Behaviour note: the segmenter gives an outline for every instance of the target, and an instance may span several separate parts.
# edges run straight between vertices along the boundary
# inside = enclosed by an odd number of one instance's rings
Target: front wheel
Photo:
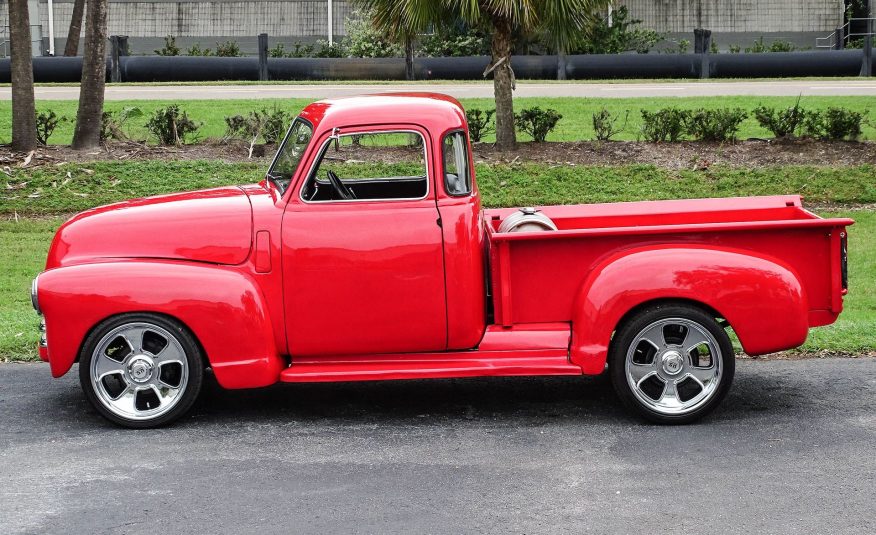
[[[729,390],[735,372],[735,355],[728,335],[710,314],[695,306],[680,304],[666,304],[652,306],[638,313],[619,327],[612,342],[609,357],[609,370],[614,388],[623,402],[648,420],[658,423],[690,423],[704,416],[716,407]]]
[[[150,428],[167,424],[180,417],[191,407],[200,392],[204,368],[201,352],[195,339],[183,325],[174,320],[155,314],[125,314],[108,319],[97,326],[88,337],[83,345],[79,363],[80,381],[87,398],[100,414],[114,423],[131,428]]]

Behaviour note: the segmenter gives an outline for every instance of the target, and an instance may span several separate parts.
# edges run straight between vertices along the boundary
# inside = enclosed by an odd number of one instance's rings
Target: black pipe
[[[750,54],[709,54],[705,56],[694,54],[657,54],[575,55],[566,57],[566,72],[568,79],[668,78],[699,78],[705,62],[710,77],[732,78],[807,76],[856,76],[861,73],[864,56],[861,50]],[[176,81],[259,80],[259,63],[257,57],[119,56],[119,71],[122,82]],[[405,80],[405,58],[267,58],[269,80]],[[418,58],[414,62],[418,79],[480,80],[491,60],[488,56],[474,57]],[[34,57],[33,61],[35,82],[79,82],[81,78],[82,57]],[[513,56],[511,64],[518,79],[556,79],[557,56]],[[11,79],[9,58],[0,59],[0,83],[9,83]]]
[[[711,77],[731,78],[830,76],[857,76],[861,70],[862,60],[862,50],[841,50],[746,54],[720,54],[710,56]]]
[[[128,56],[120,58],[120,65],[122,80],[126,82],[151,82],[166,81],[171,82],[237,80],[258,80],[258,57],[210,57],[188,56]]]
[[[594,54],[567,56],[567,79],[588,79],[673,78],[696,78],[700,77],[701,56],[697,54]]]

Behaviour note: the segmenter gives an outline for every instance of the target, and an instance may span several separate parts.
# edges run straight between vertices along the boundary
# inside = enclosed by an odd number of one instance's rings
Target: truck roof
[[[401,123],[418,124],[431,131],[440,132],[466,126],[464,111],[461,104],[454,98],[440,93],[418,92],[396,92],[327,99],[315,102],[309,105],[302,111],[301,116],[312,122],[316,131],[343,126],[374,124]]]

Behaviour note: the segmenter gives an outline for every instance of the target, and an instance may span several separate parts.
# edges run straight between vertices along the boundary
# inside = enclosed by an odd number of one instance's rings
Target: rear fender
[[[600,374],[604,369],[612,334],[626,314],[635,308],[651,301],[676,299],[701,303],[716,311],[730,323],[747,353],[757,355],[799,346],[805,341],[808,331],[808,307],[804,289],[794,272],[776,260],[733,249],[698,246],[671,247],[651,246],[627,251],[610,257],[593,270],[582,285],[576,297],[573,311],[571,361],[583,368],[585,374]]]
[[[49,360],[53,376],[58,377],[66,373],[78,357],[81,345],[91,329],[104,319],[118,314],[134,312],[150,312],[168,315],[184,323],[200,342],[219,382],[224,388],[245,388],[269,385],[277,381],[284,362],[275,345],[272,326],[262,293],[251,276],[234,269],[208,264],[157,262],[118,262],[77,265],[49,270],[39,276],[39,304],[45,317]]]

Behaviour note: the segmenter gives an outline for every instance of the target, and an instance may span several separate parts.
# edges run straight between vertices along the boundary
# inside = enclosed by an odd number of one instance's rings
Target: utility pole
[[[333,0],[327,0],[327,39],[330,46],[333,45]]]

